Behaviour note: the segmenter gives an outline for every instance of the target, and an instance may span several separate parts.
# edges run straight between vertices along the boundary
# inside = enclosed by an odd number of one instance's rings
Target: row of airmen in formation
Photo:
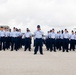
[[[32,34],[28,28],[27,28],[25,33],[23,33],[22,34],[21,29],[16,29],[18,28],[13,27],[13,31],[10,30],[12,29],[9,29],[5,28],[5,30],[1,30],[0,33],[0,50],[4,50],[5,51],[7,49],[11,49],[11,51],[16,50],[17,51],[21,48],[23,47],[21,46],[25,46],[24,50],[25,52],[28,48],[29,51],[31,51],[32,37],[34,38],[34,45],[35,49],[34,50],[34,54],[37,54],[39,48],[40,54],[44,55],[43,54],[43,49],[42,48],[44,43],[45,45],[47,50],[49,50],[51,52],[52,51],[56,52],[56,50],[62,50],[64,52],[66,49],[66,52],[73,50],[74,52],[76,48],[76,32],[72,31],[70,35],[67,29],[63,30],[65,31],[61,30],[63,31],[58,31],[56,34],[54,29],[53,29],[49,31],[48,31],[47,35],[44,35],[44,34],[41,29],[40,24],[39,26],[38,24],[37,29],[34,33],[32,36]],[[42,38],[46,37],[45,38],[45,39]]]

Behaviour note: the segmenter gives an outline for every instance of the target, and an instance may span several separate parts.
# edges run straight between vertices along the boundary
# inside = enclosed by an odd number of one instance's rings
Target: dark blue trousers
[[[5,44],[6,46],[5,41],[5,37],[1,37],[1,49],[5,50],[6,47]]]
[[[76,48],[76,39],[75,41],[75,50]]]
[[[25,50],[24,50],[25,52],[28,48],[30,52],[30,38],[25,38]]]
[[[56,39],[56,48],[60,50],[60,39]]]
[[[56,40],[51,38],[50,41],[50,51],[55,51],[56,53]]]
[[[36,40],[37,39],[34,39],[34,45],[33,45],[35,48]]]
[[[9,37],[5,37],[6,49],[9,49],[9,45],[10,41]]]
[[[32,38],[30,38],[30,50],[31,50]]]
[[[50,39],[48,37],[45,41],[47,51],[48,49],[49,51],[50,45]]]
[[[25,46],[25,38],[21,39],[21,45],[24,46]]]
[[[66,50],[68,53],[68,48],[69,40],[68,39],[64,39],[63,42],[63,52]]]
[[[63,50],[63,39],[60,39],[60,45],[59,49],[62,50]]]
[[[34,53],[37,54],[39,48],[40,54],[43,54],[42,46],[43,44],[42,45],[43,41],[40,37],[40,39],[35,39],[35,46]]]
[[[0,50],[2,50],[1,41],[1,36],[0,39]]]
[[[18,38],[16,37],[12,37],[12,41],[11,39],[12,43],[11,46],[11,50],[15,49],[17,52],[18,48]]]
[[[70,40],[70,50],[73,49],[74,51],[75,47],[75,40]]]
[[[18,37],[17,42],[18,40],[18,43],[17,48],[20,49],[21,47],[21,37]]]

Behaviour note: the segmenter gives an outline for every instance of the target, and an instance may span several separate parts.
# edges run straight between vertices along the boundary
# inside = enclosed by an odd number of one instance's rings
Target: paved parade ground
[[[76,50],[75,52],[73,51],[72,51],[68,53],[64,52],[65,53],[57,51],[56,53],[54,52],[50,52],[45,50],[45,47],[44,49],[44,55],[40,55],[39,53],[36,55],[33,54],[33,48],[31,52],[28,51],[24,52],[23,49],[20,50],[16,52],[17,51],[10,52],[12,51],[7,50],[5,51],[1,51],[0,54],[0,75],[76,75]]]

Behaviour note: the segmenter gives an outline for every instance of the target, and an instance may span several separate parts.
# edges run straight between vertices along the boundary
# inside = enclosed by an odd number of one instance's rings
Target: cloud
[[[5,0],[1,0],[4,2],[0,2],[1,3],[0,6],[0,21],[1,25],[2,23],[7,25],[7,24],[12,28],[14,26],[15,26],[22,29],[24,32],[27,27],[31,29],[30,30],[33,32],[36,28],[36,25],[40,24],[44,32],[45,30],[45,32],[52,28],[55,28],[56,30],[61,29],[68,28],[70,30],[76,27],[76,2],[75,0],[7,0],[9,1]]]
[[[9,0],[0,0],[0,4],[3,4],[7,2]]]

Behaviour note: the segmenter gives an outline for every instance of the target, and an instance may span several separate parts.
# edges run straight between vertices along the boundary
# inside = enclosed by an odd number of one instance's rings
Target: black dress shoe
[[[2,51],[1,48],[0,51]]]
[[[12,49],[11,51],[13,51]]]
[[[26,51],[26,49],[23,50]]]
[[[5,49],[4,50],[5,52]]]
[[[18,51],[17,49],[16,51]]]
[[[41,53],[39,54],[43,55],[43,53]]]
[[[29,51],[31,51],[30,49]]]
[[[74,48],[73,51],[75,51]]]
[[[70,51],[65,51],[68,52]]]
[[[35,56],[37,53],[34,53]]]

